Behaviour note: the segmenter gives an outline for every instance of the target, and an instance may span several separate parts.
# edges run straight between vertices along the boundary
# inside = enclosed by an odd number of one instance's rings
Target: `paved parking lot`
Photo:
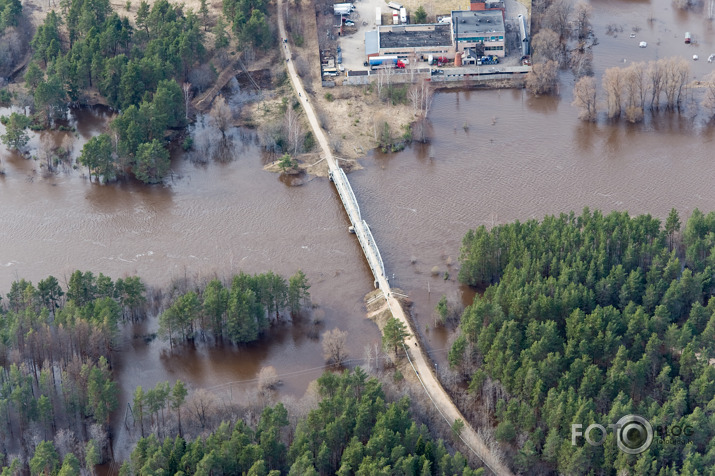
[[[354,4],[356,9],[350,17],[355,23],[356,28],[349,28],[350,34],[338,38],[338,43],[341,47],[343,52],[343,64],[347,70],[354,70],[367,69],[362,65],[366,59],[365,52],[365,48],[364,35],[366,31],[375,30],[375,11],[377,7],[381,8],[384,18],[386,18],[388,13],[391,15],[392,11],[384,0],[356,0]]]

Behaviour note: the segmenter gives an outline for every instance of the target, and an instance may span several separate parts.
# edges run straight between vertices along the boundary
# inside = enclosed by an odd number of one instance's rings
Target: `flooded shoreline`
[[[696,206],[705,212],[715,209],[715,169],[710,158],[715,129],[696,115],[658,112],[636,126],[617,121],[580,122],[571,101],[572,76],[562,74],[560,96],[533,98],[523,90],[458,90],[436,93],[430,115],[431,143],[415,144],[396,154],[369,153],[350,179],[364,216],[377,240],[392,285],[404,289],[414,303],[411,311],[424,342],[440,366],[445,364],[451,332],[435,326],[434,307],[444,293],[456,309],[471,302],[475,291],[457,285],[461,239],[469,229],[590,208],[645,213],[664,219],[672,207],[685,219]],[[167,186],[146,186],[130,180],[108,185],[89,183],[81,169],[45,175],[37,162],[0,150],[5,175],[0,175],[0,288],[6,294],[12,281],[23,278],[36,282],[52,274],[64,285],[73,269],[88,270],[115,278],[137,274],[151,286],[166,286],[174,277],[227,277],[241,270],[251,273],[271,271],[288,276],[302,268],[313,286],[309,289],[323,321],[322,331],[337,328],[348,331],[349,358],[362,359],[365,346],[381,342],[378,328],[366,319],[363,298],[372,288],[372,276],[356,239],[346,231],[350,223],[331,184],[323,177],[299,184],[263,170],[264,156],[248,134],[234,143],[231,160],[195,163],[178,152],[172,160],[173,177]],[[308,338],[301,323],[280,326],[258,344],[244,347],[199,345],[171,351],[166,342],[141,338],[156,331],[154,319],[127,329],[117,376],[122,389],[122,409],[137,385],[152,387],[159,381],[182,379],[194,387],[221,388],[251,384],[262,366],[274,365],[283,382],[279,392],[286,395],[301,395],[325,365],[319,342]],[[694,14],[664,13],[670,2],[659,0],[653,7],[656,22],[647,21],[648,5],[608,1],[591,2],[599,11],[593,24],[599,38],[594,65],[598,81],[605,68],[672,55],[715,50],[711,23],[689,27]],[[78,156],[85,141],[106,129],[109,111],[81,109],[70,122],[77,131],[58,133],[53,139],[58,146],[72,138],[72,158]],[[604,35],[607,23],[617,8],[624,33]],[[694,47],[683,45],[679,33],[687,25],[699,41]],[[702,78],[714,66],[703,61],[693,64],[693,78]],[[38,150],[42,134],[32,138],[29,149]],[[646,50],[629,43],[643,39],[650,43]],[[635,39],[629,37],[634,26],[640,28]]]

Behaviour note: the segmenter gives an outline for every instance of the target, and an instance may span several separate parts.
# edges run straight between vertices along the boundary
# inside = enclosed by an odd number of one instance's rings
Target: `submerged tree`
[[[340,367],[348,356],[346,348],[347,344],[347,337],[348,333],[335,328],[335,329],[324,332],[322,338],[322,343],[323,355],[326,361],[334,364]]]
[[[533,65],[531,71],[528,72],[526,78],[526,86],[528,91],[535,95],[541,95],[548,94],[554,91],[556,87],[558,79],[558,65],[555,61],[551,60],[544,63],[537,63]]]
[[[596,85],[594,78],[590,76],[584,76],[575,83],[574,90],[574,99],[572,104],[580,109],[579,118],[585,121],[595,121],[597,116]]]
[[[108,135],[103,133],[98,136],[93,137],[86,143],[78,160],[79,163],[87,167],[91,181],[93,172],[97,180],[102,176],[105,183],[112,180],[116,177],[115,161],[113,159],[113,151],[111,139]]]
[[[133,168],[134,173],[138,179],[146,183],[152,184],[161,182],[168,171],[170,167],[169,152],[159,140],[155,139],[150,142],[140,144],[137,149],[135,164]]]
[[[0,136],[0,139],[7,147],[18,151],[25,147],[25,146],[29,140],[29,136],[26,131],[31,122],[30,118],[22,114],[12,112],[9,117],[5,116],[2,116],[6,129],[6,133]]]

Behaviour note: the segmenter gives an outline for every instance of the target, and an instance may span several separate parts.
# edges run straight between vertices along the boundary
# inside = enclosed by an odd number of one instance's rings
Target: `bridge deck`
[[[361,217],[360,209],[350,184],[343,170],[337,166],[331,168],[330,177],[336,188],[350,220],[354,231],[362,248],[375,279],[374,283],[377,287],[381,279],[387,281],[384,265],[379,251],[368,225]]]

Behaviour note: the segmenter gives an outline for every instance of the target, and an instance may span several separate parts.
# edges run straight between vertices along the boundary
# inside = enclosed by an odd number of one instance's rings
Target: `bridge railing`
[[[350,203],[343,203],[350,216],[351,208],[358,213],[355,221],[352,216],[351,219],[354,226],[358,223],[355,222],[361,220],[361,215],[358,203],[351,186],[343,169],[339,167],[332,171],[332,177],[341,198],[344,202],[347,200]]]
[[[356,235],[377,283],[380,276],[386,277],[383,261],[376,243],[369,227],[367,223],[362,219],[358,203],[348,179],[342,168],[337,167],[330,171],[330,176],[337,190],[346,211],[353,226],[353,230]]]
[[[370,247],[373,251],[379,266],[379,269],[383,276],[385,276],[385,270],[383,261],[380,253],[373,236],[369,227],[367,223],[363,219],[362,224],[363,224],[367,240]]]

